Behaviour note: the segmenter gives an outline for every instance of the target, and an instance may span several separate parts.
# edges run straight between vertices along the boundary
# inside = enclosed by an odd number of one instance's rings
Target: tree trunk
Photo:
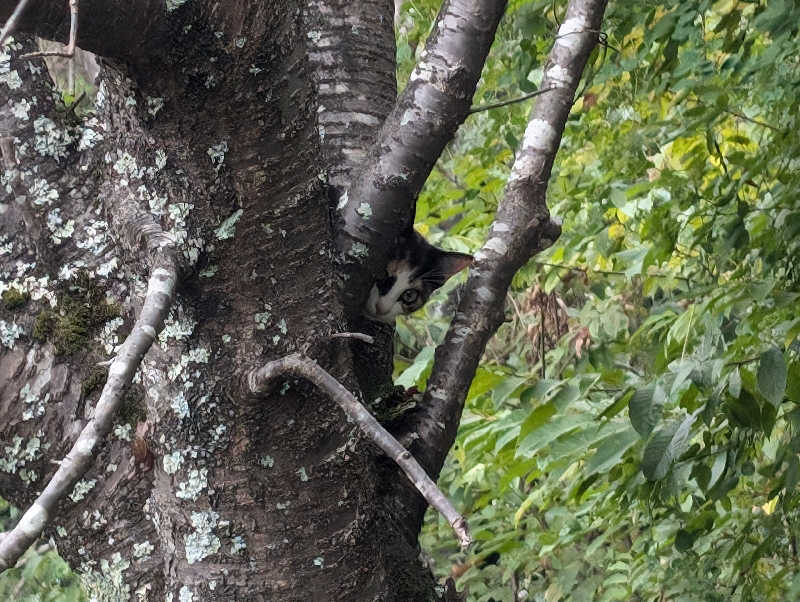
[[[79,44],[108,56],[101,78],[97,116],[81,121],[54,101],[41,59],[19,60],[34,44],[21,34],[4,50],[0,124],[7,147],[2,212],[2,350],[0,354],[0,492],[20,508],[32,503],[93,413],[108,368],[96,365],[111,357],[140,310],[150,262],[143,233],[160,226],[180,248],[183,276],[165,327],[141,364],[108,440],[98,443],[93,465],[62,503],[46,531],[98,600],[186,598],[190,592],[196,600],[423,600],[433,596],[433,578],[417,561],[416,533],[408,533],[388,503],[400,474],[323,394],[304,381],[289,379],[269,397],[256,399],[243,387],[248,370],[299,349],[312,356],[354,391],[358,389],[347,340],[329,338],[347,323],[337,295],[324,157],[338,165],[331,179],[342,184],[394,99],[392,3],[334,6],[343,19],[318,21],[350,29],[357,23],[364,38],[391,41],[369,47],[375,57],[365,60],[356,39],[342,38],[337,54],[352,56],[350,71],[362,93],[335,94],[330,61],[307,59],[306,44],[326,32],[306,26],[323,4],[313,5],[305,17],[299,5],[283,3],[187,3],[159,21],[144,20],[134,40],[117,17],[103,30],[89,25],[95,5],[83,1]],[[328,143],[317,129],[317,113],[323,101],[328,111],[358,111],[359,102],[372,113],[359,135],[343,135],[332,117],[321,117]],[[65,32],[43,17],[57,11],[44,5],[24,18],[20,28],[65,40]],[[14,3],[2,2],[0,15],[9,15]]]
[[[4,165],[0,195],[0,494],[27,511],[13,531],[0,537],[0,571],[45,529],[97,600],[437,600],[431,573],[418,562],[417,536],[426,504],[401,473],[326,396],[304,379],[285,378],[266,395],[251,394],[250,371],[292,353],[311,357],[368,405],[378,396],[391,399],[391,329],[360,318],[364,300],[394,241],[411,220],[416,198],[435,160],[466,116],[505,1],[446,0],[411,82],[396,102],[392,0],[281,2],[170,0],[164,5],[143,0],[82,0],[77,43],[104,56],[95,116],[80,117],[57,101],[41,59],[19,58],[35,48],[30,34],[67,41],[69,19],[60,0],[40,0],[16,22],[18,36],[0,55],[0,148]],[[583,65],[595,43],[604,1],[572,0],[545,73],[551,99],[531,119],[494,231],[478,258],[444,350],[440,348],[423,405],[393,425],[434,477],[450,447],[476,363],[502,315],[502,301],[514,270],[559,235],[543,201],[549,171]],[[373,345],[330,335],[361,328],[378,337]],[[17,1],[0,0],[0,18],[8,19]],[[444,599],[458,598],[451,586]]]

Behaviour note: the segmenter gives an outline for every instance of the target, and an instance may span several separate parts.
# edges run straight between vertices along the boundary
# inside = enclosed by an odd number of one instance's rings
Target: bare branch
[[[550,246],[561,233],[560,222],[551,218],[545,202],[546,189],[552,166],[585,64],[596,43],[607,0],[570,0],[565,19],[561,25],[547,61],[541,88],[550,92],[538,98],[531,112],[524,138],[518,150],[505,192],[487,241],[476,255],[465,290],[444,342],[437,350],[434,365],[422,403],[406,428],[418,434],[419,448],[414,451],[430,474],[437,474],[455,437],[465,398],[486,343],[503,321],[505,297],[513,276],[533,255]]]
[[[172,302],[178,275],[178,264],[173,243],[165,244],[162,231],[154,232],[144,232],[156,247],[154,260],[144,302],[139,316],[110,367],[106,382],[95,408],[93,417],[82,430],[74,444],[45,488],[11,531],[7,532],[0,542],[0,572],[12,567],[24,552],[34,543],[53,516],[61,499],[68,495],[74,485],[92,465],[96,448],[110,432],[114,418],[122,402],[123,396],[142,360],[161,329]]]
[[[391,458],[396,462],[416,488],[431,506],[435,508],[451,525],[463,549],[470,545],[471,539],[466,521],[456,510],[444,494],[410,453],[385,429],[379,423],[347,389],[312,359],[298,354],[293,354],[271,362],[261,368],[254,370],[249,374],[248,381],[250,391],[254,393],[265,393],[271,388],[275,379],[283,375],[291,375],[307,379],[330,396],[351,419],[355,421],[366,435]]]
[[[469,113],[472,114],[521,102],[550,91],[552,89],[540,89],[522,96],[494,103],[483,105],[477,105],[470,108]]]
[[[26,54],[19,56],[20,60],[27,60],[40,57],[51,56],[70,58],[74,57],[74,53],[76,44],[78,25],[78,0],[69,0],[70,20],[70,24],[69,41],[62,51],[40,51]]]
[[[25,9],[29,1],[30,0],[20,0],[13,12],[0,32],[0,46],[4,43],[7,37],[14,31],[18,21]]]
[[[331,338],[347,338],[360,340],[368,344],[374,344],[375,339],[371,336],[366,334],[361,333],[349,332],[339,332],[331,335],[330,334]]]

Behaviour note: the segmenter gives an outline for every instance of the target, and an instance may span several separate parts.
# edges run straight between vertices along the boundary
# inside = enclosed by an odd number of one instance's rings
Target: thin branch
[[[70,31],[68,44],[60,51],[41,51],[20,55],[19,60],[25,60],[49,56],[68,58],[73,58],[76,45],[78,26],[78,0],[68,0],[70,13]]]
[[[553,88],[548,88],[535,91],[515,98],[484,105],[477,105],[470,108],[469,115],[483,111],[501,107],[516,103],[522,102],[529,99],[553,90]]]
[[[463,549],[469,546],[471,541],[467,522],[456,510],[452,504],[413,457],[359,402],[354,395],[312,359],[298,354],[291,354],[250,372],[248,379],[250,391],[254,393],[266,393],[271,387],[274,380],[283,375],[290,375],[306,379],[324,391],[345,413],[348,417],[355,421],[366,435],[391,458],[396,462],[416,488],[431,506],[435,508],[450,524]]]
[[[339,332],[339,333],[330,334],[330,338],[343,338],[356,339],[364,342],[368,344],[374,344],[374,337],[363,333],[349,332]]]
[[[115,415],[122,404],[123,397],[145,355],[161,329],[171,305],[178,277],[178,264],[174,250],[174,243],[165,243],[160,228],[153,228],[143,233],[156,247],[154,260],[144,302],[140,314],[109,369],[107,380],[95,408],[93,417],[82,430],[74,444],[45,488],[11,531],[7,532],[0,542],[0,572],[12,567],[21,556],[39,537],[47,524],[55,514],[59,503],[72,489],[74,485],[90,468],[95,457],[96,448],[110,432]]]
[[[724,112],[744,120],[752,123],[775,131],[782,132],[782,129],[765,122],[757,119],[751,118],[742,113],[735,111],[727,109],[723,109]]]
[[[17,22],[24,11],[29,1],[30,0],[20,0],[12,14],[6,22],[0,33],[0,46],[4,43],[7,38],[15,29]]]

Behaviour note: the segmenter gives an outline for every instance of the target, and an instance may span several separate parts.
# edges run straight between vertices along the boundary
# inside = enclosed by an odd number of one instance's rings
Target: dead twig
[[[477,105],[470,108],[469,113],[470,114],[501,107],[512,104],[521,102],[545,93],[551,91],[552,88],[539,90],[526,94],[522,96],[490,104],[482,105]]]
[[[364,342],[368,344],[374,344],[374,337],[363,333],[349,332],[339,332],[339,333],[330,334],[330,338],[343,338],[356,339]]]
[[[70,31],[68,44],[60,51],[41,51],[20,55],[20,60],[26,60],[43,57],[50,56],[66,58],[73,58],[76,45],[78,26],[78,0],[68,0],[70,13]]]
[[[312,359],[296,353],[268,363],[264,366],[250,372],[248,379],[249,390],[254,393],[265,393],[271,388],[274,380],[281,376],[289,375],[304,378],[323,390],[361,429],[378,447],[394,460],[430,505],[436,509],[451,525],[462,548],[469,547],[471,540],[467,522],[456,510],[452,504],[410,453],[385,429],[379,423],[347,389]]]

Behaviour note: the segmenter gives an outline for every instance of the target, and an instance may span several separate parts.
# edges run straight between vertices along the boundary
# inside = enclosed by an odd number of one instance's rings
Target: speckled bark
[[[381,125],[395,104],[396,96],[395,57],[396,50],[393,26],[393,8],[391,0],[371,0],[360,2],[345,0],[312,0],[306,4],[307,46],[319,103],[318,119],[321,151],[328,178],[331,215],[336,220],[336,206],[341,195],[349,187],[355,173],[364,166]],[[354,315],[349,318],[349,330],[371,334],[376,341],[370,346],[357,341],[351,343],[357,380],[366,397],[372,400],[391,384],[393,364],[393,329],[389,326]],[[339,281],[340,288],[345,288],[345,282]]]
[[[144,221],[151,220],[173,236],[187,268],[165,330],[145,358],[112,437],[98,448],[97,460],[46,531],[100,600],[122,600],[139,595],[154,601],[191,592],[196,600],[423,600],[432,595],[430,576],[414,561],[415,536],[408,539],[399,509],[376,504],[397,479],[393,467],[344,419],[336,406],[303,381],[291,381],[264,400],[254,400],[243,391],[241,375],[251,368],[301,349],[344,381],[350,381],[347,341],[326,338],[345,324],[333,280],[332,242],[316,119],[318,106],[306,52],[306,34],[300,5],[284,2],[223,2],[190,2],[164,17],[169,35],[118,48],[103,75],[98,118],[70,125],[73,116],[55,107],[41,63],[19,63],[10,57],[0,91],[0,137],[11,138],[21,169],[4,168],[0,220],[0,279],[4,290],[17,289],[23,302],[2,305],[0,316],[6,326],[0,359],[0,493],[21,507],[31,502],[92,412],[97,398],[97,362],[108,359],[140,310],[148,264],[136,234]],[[85,336],[70,348],[37,326],[88,302],[92,317],[109,311],[109,319],[88,320]],[[114,45],[114,40],[91,37],[92,27],[81,21],[87,47],[100,50]],[[106,307],[105,296],[119,309],[121,325]],[[0,19],[14,4],[1,3]],[[118,35],[111,21],[106,36]]]

